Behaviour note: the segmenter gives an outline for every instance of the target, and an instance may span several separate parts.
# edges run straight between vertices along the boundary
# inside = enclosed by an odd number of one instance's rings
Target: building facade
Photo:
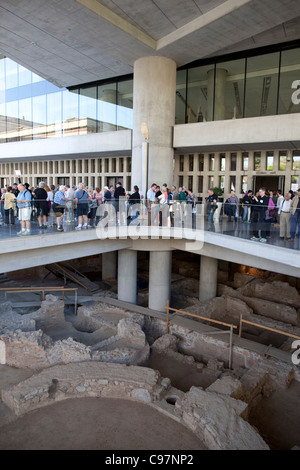
[[[210,187],[219,187],[225,196],[233,189],[240,198],[248,190],[264,186],[269,190],[296,190],[300,185],[300,146],[296,140],[286,139],[286,117],[300,119],[300,41],[287,43],[201,60],[176,69],[173,61],[159,57],[140,59],[136,62],[134,74],[113,79],[60,89],[6,57],[0,58],[0,187],[14,183],[18,173],[33,187],[43,180],[50,184],[77,184],[82,181],[89,187],[101,187],[121,181],[128,192],[137,183],[145,194],[145,183],[142,178],[142,137],[139,132],[139,122],[147,121],[150,131],[150,159],[154,169],[148,168],[147,186],[154,180],[159,184],[182,186],[192,190],[200,201],[205,198]],[[107,133],[113,141],[117,131],[125,131],[130,134],[131,148],[105,151],[95,148],[91,152],[77,145],[79,137]],[[229,121],[244,121],[253,134],[252,138],[228,133]],[[177,147],[176,143],[185,129],[190,129],[196,141]],[[262,122],[266,123],[266,139],[261,144],[255,130]],[[211,141],[197,140],[198,131],[207,128],[212,136]],[[62,142],[77,137],[69,152],[61,153]],[[12,145],[19,150],[26,148],[26,159],[20,151],[17,159],[9,155]],[[44,151],[42,156],[35,151],[36,141],[43,141]],[[276,141],[267,135],[271,127],[276,134]],[[51,139],[51,152],[46,153]],[[222,131],[227,136],[222,141]],[[154,77],[156,71],[160,78]]]

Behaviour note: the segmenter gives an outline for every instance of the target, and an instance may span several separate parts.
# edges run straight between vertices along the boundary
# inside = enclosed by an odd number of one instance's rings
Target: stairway
[[[91,281],[84,275],[77,270],[72,266],[64,262],[60,264],[56,263],[50,264],[51,265],[46,265],[46,269],[58,277],[71,280],[72,281],[84,288],[89,292],[95,292],[99,290],[99,286]]]

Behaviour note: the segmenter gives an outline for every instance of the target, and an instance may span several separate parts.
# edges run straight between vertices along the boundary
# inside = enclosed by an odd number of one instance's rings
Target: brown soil
[[[277,390],[269,397],[263,397],[251,413],[249,420],[252,426],[256,427],[263,438],[272,450],[289,450],[296,446],[300,447],[300,382],[294,380],[288,389]]]
[[[147,405],[126,400],[103,398],[83,398],[79,399],[69,399],[31,412],[16,420],[0,428],[0,449],[5,450],[167,450],[201,450],[206,449],[192,432],[182,425],[164,415]]]

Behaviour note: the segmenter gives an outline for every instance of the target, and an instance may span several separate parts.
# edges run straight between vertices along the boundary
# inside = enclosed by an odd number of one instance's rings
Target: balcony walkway
[[[12,226],[1,225],[0,230],[0,272],[7,272],[72,259],[113,251],[125,249],[145,251],[165,251],[180,250],[268,270],[300,278],[300,241],[298,233],[293,241],[279,239],[279,225],[270,225],[270,236],[265,243],[250,240],[252,235],[250,223],[243,223],[239,218],[237,222],[228,222],[227,217],[220,218],[220,222],[214,224],[214,231],[211,231],[206,216],[203,220],[203,227],[200,231],[190,228],[175,229],[171,227],[142,227],[147,231],[135,236],[128,232],[129,226],[111,227],[105,232],[99,232],[99,228],[75,231],[75,222],[63,223],[64,232],[58,232],[52,222],[52,217],[49,217],[49,226],[45,229],[40,229],[36,220],[31,221],[31,234],[27,236],[21,236],[17,234],[20,230],[20,222],[16,220],[16,224]],[[134,234],[138,233],[134,227]]]

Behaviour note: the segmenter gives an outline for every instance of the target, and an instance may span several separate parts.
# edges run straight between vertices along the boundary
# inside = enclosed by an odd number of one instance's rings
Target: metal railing
[[[236,329],[238,326],[206,317],[194,314],[180,310],[169,307],[169,301],[168,299],[167,304],[164,308],[165,308],[167,313],[166,318],[166,333],[169,334],[169,315],[170,311],[195,318],[219,325],[221,325],[229,328],[229,330],[223,331],[205,331],[205,335],[225,334],[229,334],[229,357],[228,366],[230,370],[232,367],[233,342],[233,329]]]
[[[253,238],[258,231],[266,233],[267,243],[282,246],[289,249],[300,250],[300,241],[299,224],[300,210],[296,209],[295,215],[291,214],[291,230],[293,224],[296,230],[291,240],[281,240],[280,235],[280,217],[276,208],[271,217],[266,218],[268,206],[259,206],[259,212],[257,204],[249,204],[246,211],[243,203],[231,204],[224,202],[219,202],[215,204],[208,202],[167,200],[162,203],[144,199],[136,200],[125,197],[118,200],[108,200],[98,204],[97,200],[93,199],[81,205],[80,200],[77,205],[71,200],[58,205],[49,201],[32,200],[26,210],[16,206],[7,213],[1,204],[0,235],[1,239],[20,235],[19,224],[27,227],[31,234],[46,234],[55,231],[73,231],[107,226],[138,226],[180,228],[186,228],[196,231],[201,230],[207,232],[212,231],[222,234],[245,239]],[[30,214],[29,220],[25,221],[24,212]],[[47,204],[46,216],[44,212],[45,204]]]

